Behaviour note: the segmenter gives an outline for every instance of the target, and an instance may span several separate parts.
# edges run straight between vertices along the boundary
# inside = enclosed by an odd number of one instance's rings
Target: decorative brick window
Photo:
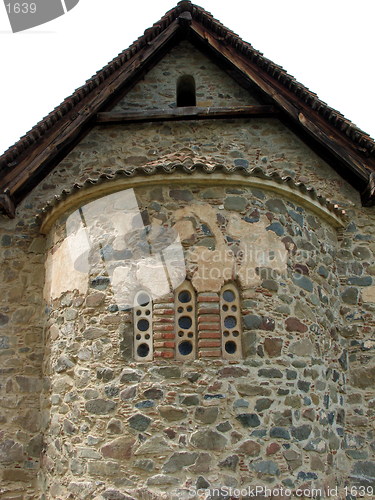
[[[186,281],[175,290],[175,317],[176,339],[176,359],[187,360],[196,359],[196,294],[192,284],[188,281]]]
[[[134,356],[136,361],[152,361],[153,357],[153,323],[152,304],[152,300],[148,292],[142,290],[137,292],[134,299],[133,317],[134,331]]]
[[[238,359],[242,357],[241,336],[242,338],[241,316],[239,294],[237,287],[233,284],[227,284],[222,289],[220,295],[220,317],[222,340],[222,355],[224,359]]]
[[[133,317],[134,327],[134,357],[136,361],[151,361],[155,358],[166,358],[180,360],[193,360],[199,358],[221,358],[229,360],[237,360],[242,358],[242,347],[241,342],[242,332],[240,298],[239,291],[234,283],[225,284],[220,292],[202,292],[197,294],[190,281],[184,281],[175,291],[162,299],[158,299],[153,304],[150,294],[143,290],[137,292],[134,299]]]

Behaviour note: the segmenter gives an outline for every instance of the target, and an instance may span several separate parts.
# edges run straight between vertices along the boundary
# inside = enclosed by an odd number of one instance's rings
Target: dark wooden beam
[[[375,206],[375,173],[371,173],[367,187],[361,195],[362,202],[363,206],[370,207]]]
[[[15,205],[11,197],[7,191],[5,192],[0,194],[0,211],[12,219],[15,218]]]
[[[208,119],[231,118],[258,117],[276,116],[279,113],[275,106],[265,105],[252,105],[250,106],[220,107],[182,107],[170,109],[146,110],[135,112],[102,112],[97,114],[97,122],[103,124],[145,122],[172,121],[181,120],[197,120]]]
[[[245,56],[237,51],[223,40],[214,35],[194,19],[190,28],[192,32],[201,42],[231,63],[264,92],[272,97],[273,101],[297,123],[301,125],[305,131],[319,143],[329,150],[337,159],[343,160],[349,169],[362,179],[362,185],[368,183],[369,177],[369,172],[364,163],[375,170],[375,160],[370,158],[364,158],[363,152],[354,146],[352,142],[330,126],[322,116],[300,100],[296,99],[295,94],[273,78]]]

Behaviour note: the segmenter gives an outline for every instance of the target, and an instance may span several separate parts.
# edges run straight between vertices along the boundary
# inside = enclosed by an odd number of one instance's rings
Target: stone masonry
[[[62,499],[190,499],[192,491],[222,486],[240,488],[255,485],[290,488],[338,488],[343,499],[346,487],[375,487],[374,383],[375,379],[375,215],[374,208],[362,208],[358,193],[276,118],[239,119],[96,126],[21,204],[14,220],[0,218],[0,249],[3,290],[0,306],[0,500]],[[138,171],[125,188],[134,190],[144,224],[153,230],[174,231],[182,244],[188,279],[195,293],[198,338],[196,356],[188,360],[176,359],[174,329],[175,293],[167,293],[153,302],[154,354],[152,361],[135,361],[133,311],[114,299],[113,287],[98,258],[87,273],[77,272],[70,257],[66,220],[76,208],[103,195],[94,194],[109,182],[113,193],[122,177],[119,170]],[[174,49],[133,88],[115,108],[121,110],[175,106],[175,84],[179,75],[189,73],[196,75],[197,104],[217,106],[254,103],[258,101],[185,41]],[[220,338],[220,292],[228,284],[238,289],[241,324],[240,350],[237,359],[225,358]],[[302,182],[346,211],[336,222],[324,216],[326,209],[315,209],[301,198],[298,184]],[[222,174],[221,167],[245,170],[258,167],[266,174],[276,172],[291,179],[282,193],[272,182],[254,186],[253,178],[235,170]],[[44,218],[36,216],[65,189],[73,191],[60,202],[61,214],[52,221],[46,235],[41,233]],[[132,259],[138,250],[138,240],[121,249],[110,236],[105,251],[109,261]],[[86,200],[75,206],[73,184],[98,179],[102,173],[109,177],[98,182]],[[152,171],[157,166],[159,172],[136,184],[140,167]]]

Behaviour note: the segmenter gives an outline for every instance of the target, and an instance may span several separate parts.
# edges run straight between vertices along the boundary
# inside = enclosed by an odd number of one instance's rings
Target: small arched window
[[[178,287],[175,293],[175,313],[176,335],[176,359],[182,359],[184,360],[196,358],[196,302],[194,289],[190,282],[186,281]]]
[[[241,318],[239,294],[237,287],[233,284],[227,284],[222,288],[220,296],[220,314],[222,338],[222,355],[224,359],[238,359],[242,357],[241,336],[242,331],[241,324]]]
[[[153,329],[152,320],[152,301],[148,292],[142,290],[137,292],[134,299],[133,317],[134,327],[134,356],[136,361],[152,361],[153,357],[153,337],[152,333]]]
[[[189,75],[183,75],[178,78],[177,83],[177,107],[196,106],[196,91],[195,80],[193,76]]]

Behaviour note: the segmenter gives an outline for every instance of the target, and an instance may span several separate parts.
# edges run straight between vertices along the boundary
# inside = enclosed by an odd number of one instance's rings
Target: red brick
[[[221,350],[212,350],[208,351],[199,351],[199,358],[208,357],[221,357]]]
[[[154,301],[154,304],[157,305],[173,303],[174,301],[174,297],[169,297],[171,298],[163,298],[163,300],[158,301]]]
[[[206,297],[198,296],[198,302],[219,302],[219,297]]]
[[[166,339],[174,339],[175,337],[175,333],[163,333],[163,338]]]
[[[154,353],[154,357],[163,358],[174,358],[174,351],[155,351]]]
[[[175,334],[173,333],[157,332],[159,333],[154,333],[153,338],[155,339],[153,340],[169,339],[173,339],[175,338]]]
[[[170,348],[174,349],[175,345],[175,342],[170,342],[167,341],[163,342],[155,342],[154,346],[156,349],[165,348]]]
[[[219,314],[215,314],[210,315],[202,315],[198,316],[198,324],[204,322],[210,323],[213,322],[217,322],[219,319]]]
[[[198,346],[199,348],[210,347],[220,347],[221,345],[221,341],[211,340],[201,340],[198,342]]]
[[[217,308],[210,308],[198,307],[198,315],[205,315],[212,314],[219,315],[219,309]]]
[[[164,317],[160,316],[162,317],[154,317],[154,324],[156,323],[158,324],[163,323],[168,324],[173,323],[174,325],[174,318]]]
[[[199,338],[202,339],[206,339],[215,338],[220,339],[221,337],[222,336],[220,332],[214,332],[208,331],[210,332],[199,332]]]
[[[164,324],[157,324],[159,325],[154,325],[153,329],[156,331],[173,331],[175,330],[175,326],[174,325]]]
[[[216,330],[220,329],[220,323],[218,322],[214,323],[209,323],[207,324],[203,323],[199,325],[199,330]]]
[[[199,331],[199,338],[217,338],[221,337],[221,332],[219,331],[211,331],[201,330],[203,331]],[[211,333],[213,335],[215,335],[215,337],[211,337]]]
[[[174,315],[174,309],[159,309],[161,310],[156,309],[155,311],[154,309],[154,316],[163,316],[167,315],[171,316]]]

